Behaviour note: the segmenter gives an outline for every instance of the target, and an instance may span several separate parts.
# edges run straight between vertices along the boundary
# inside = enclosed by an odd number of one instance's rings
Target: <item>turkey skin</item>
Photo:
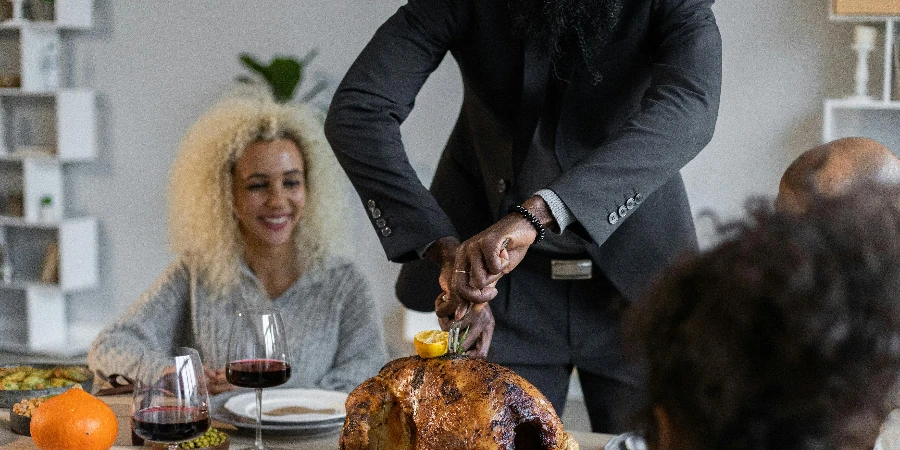
[[[346,404],[347,414],[340,438],[339,449],[345,450],[578,450],[578,444],[564,429],[550,402],[531,384],[507,368],[484,360],[455,355],[446,355],[442,357],[425,359],[415,356],[401,358],[390,362],[375,376],[362,383],[349,394]]]

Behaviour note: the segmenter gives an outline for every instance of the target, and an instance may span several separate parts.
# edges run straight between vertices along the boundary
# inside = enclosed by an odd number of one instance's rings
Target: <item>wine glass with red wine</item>
[[[283,323],[279,313],[272,310],[252,310],[239,312],[234,321],[228,347],[228,353],[226,369],[226,377],[229,382],[237,386],[256,389],[256,437],[253,449],[265,449],[262,439],[262,389],[277,386],[287,382],[291,374],[291,369]]]
[[[169,450],[177,449],[178,443],[191,440],[202,435],[208,430],[210,423],[208,408],[209,402],[202,362],[198,352],[192,348],[180,347],[171,352],[165,353],[145,352],[141,359],[133,395],[132,410],[132,423],[134,433],[146,440],[168,444]]]

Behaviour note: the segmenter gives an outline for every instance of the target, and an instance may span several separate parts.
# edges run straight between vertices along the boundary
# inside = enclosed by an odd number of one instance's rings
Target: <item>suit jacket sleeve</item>
[[[326,135],[340,163],[348,175],[363,202],[388,258],[396,263],[418,259],[416,250],[442,237],[457,235],[450,221],[418,178],[407,157],[400,135],[400,126],[412,109],[416,95],[428,77],[436,68],[459,35],[465,16],[458,0],[412,0],[382,25],[351,67],[336,92],[325,123]]]
[[[640,108],[611,139],[594,149],[547,186],[560,197],[595,243],[602,244],[633,212],[629,210],[625,216],[610,220],[610,214],[639,193],[645,197],[668,181],[711,140],[717,116],[721,85],[721,39],[711,8],[713,0],[655,0],[650,33],[655,46],[651,53],[651,82],[642,99]]]

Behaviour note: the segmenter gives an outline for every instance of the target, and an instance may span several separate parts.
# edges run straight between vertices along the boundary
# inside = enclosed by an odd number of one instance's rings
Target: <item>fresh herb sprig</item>
[[[454,354],[459,354],[463,353],[462,342],[464,342],[469,331],[469,326],[467,326],[463,333],[459,338],[452,342],[450,347],[449,351]],[[458,329],[456,332],[458,333]]]

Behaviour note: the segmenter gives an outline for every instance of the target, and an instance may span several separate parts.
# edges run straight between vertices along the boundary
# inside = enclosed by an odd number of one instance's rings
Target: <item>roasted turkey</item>
[[[377,375],[365,381],[350,393],[346,403],[347,414],[340,438],[340,450],[578,450],[578,444],[565,431],[550,402],[531,384],[507,368],[479,359],[455,355],[425,359],[415,356],[401,358],[388,363]]]

